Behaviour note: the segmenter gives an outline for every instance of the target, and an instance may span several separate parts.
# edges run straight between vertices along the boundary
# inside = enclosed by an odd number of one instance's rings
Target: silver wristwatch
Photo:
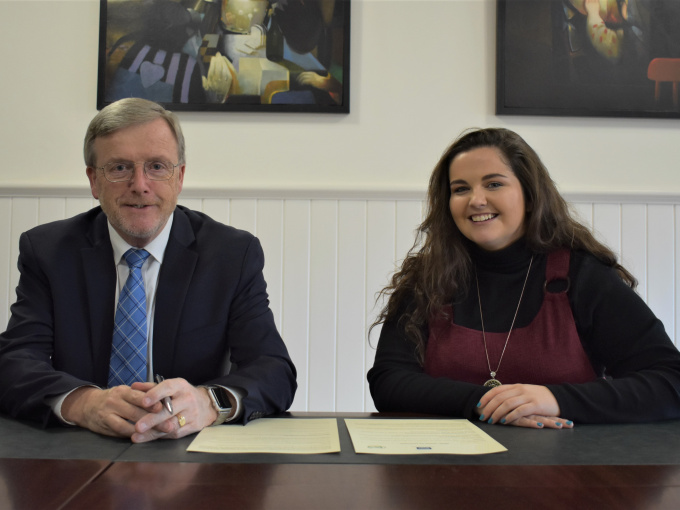
[[[213,386],[206,386],[207,391],[213,406],[218,414],[217,418],[212,425],[216,425],[224,423],[231,413],[232,408],[231,403],[226,393],[226,391],[219,387]]]

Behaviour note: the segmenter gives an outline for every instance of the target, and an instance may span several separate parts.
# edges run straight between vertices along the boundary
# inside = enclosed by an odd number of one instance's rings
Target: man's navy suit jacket
[[[243,422],[288,409],[296,390],[296,371],[273,320],[263,275],[264,257],[259,241],[250,234],[219,223],[200,213],[178,206],[174,213],[173,223],[158,280],[153,328],[153,370],[167,378],[183,377],[192,384],[217,384],[237,388],[243,392]],[[99,207],[72,218],[39,226],[21,235],[19,261],[20,279],[7,330],[0,335],[0,410],[15,417],[33,419],[46,424],[55,417],[45,399],[87,384],[107,387],[115,306],[116,269],[105,214]],[[225,361],[229,356],[232,364],[229,374],[224,374]]]

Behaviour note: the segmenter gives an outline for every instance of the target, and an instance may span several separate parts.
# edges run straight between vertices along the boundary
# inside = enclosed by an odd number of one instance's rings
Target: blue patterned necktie
[[[141,269],[144,262],[150,255],[147,251],[132,248],[123,255],[130,269],[127,280],[120,294],[115,316],[109,379],[109,387],[120,385],[131,385],[134,381],[147,381],[147,331],[146,298]]]

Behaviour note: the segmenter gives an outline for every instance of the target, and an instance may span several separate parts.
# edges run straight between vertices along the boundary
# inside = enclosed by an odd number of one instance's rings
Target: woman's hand
[[[481,421],[534,428],[573,428],[573,422],[560,417],[560,410],[556,399],[547,387],[543,386],[523,384],[497,386],[484,395],[478,404],[477,409]]]
[[[500,424],[518,426],[518,427],[535,428],[541,429],[542,428],[562,429],[575,427],[572,421],[558,417],[551,417],[535,415],[531,415],[526,417],[523,417],[513,422],[509,422],[501,420]]]

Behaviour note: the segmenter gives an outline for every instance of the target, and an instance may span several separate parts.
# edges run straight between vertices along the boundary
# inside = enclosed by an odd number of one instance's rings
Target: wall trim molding
[[[406,200],[423,201],[426,197],[426,191],[409,189],[333,188],[290,188],[213,188],[185,186],[180,198],[191,199],[301,199],[306,200],[319,199],[342,200]],[[575,203],[657,204],[680,204],[680,193],[654,192],[562,192],[566,200]],[[0,197],[19,198],[91,198],[90,187],[63,186],[45,187],[14,186],[0,185]]]

